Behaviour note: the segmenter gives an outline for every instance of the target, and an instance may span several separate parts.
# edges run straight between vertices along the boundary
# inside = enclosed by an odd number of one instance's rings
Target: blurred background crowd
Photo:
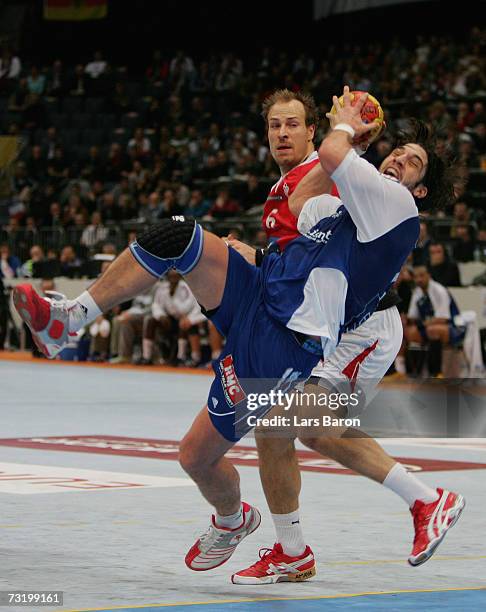
[[[325,133],[331,97],[346,83],[353,89],[369,91],[382,102],[388,125],[397,129],[405,117],[416,116],[428,122],[439,133],[438,147],[460,162],[463,168],[454,196],[442,213],[422,219],[419,242],[409,265],[428,265],[432,278],[446,287],[486,283],[486,274],[462,279],[458,264],[486,260],[486,28],[474,27],[460,34],[417,35],[414,40],[397,36],[386,42],[328,44],[320,54],[292,49],[292,45],[241,52],[210,51],[193,55],[190,50],[154,50],[148,62],[122,64],[101,51],[66,62],[61,53],[42,63],[6,42],[0,54],[0,278],[94,278],[145,225],[174,214],[192,215],[219,235],[231,234],[258,247],[266,245],[266,235],[260,228],[262,210],[269,188],[280,176],[267,145],[260,104],[271,91],[283,87],[312,93],[319,105],[321,120],[316,138],[317,146]],[[173,346],[162,359],[193,364],[201,361],[200,350],[189,345],[197,332],[212,352],[218,349],[205,323],[197,321],[187,328],[177,341],[185,340],[188,348],[175,354]],[[152,323],[143,320],[156,302],[154,292],[143,305],[127,305],[125,318],[137,311],[137,335],[146,339]],[[392,137],[386,132],[365,154],[375,166],[391,151]],[[131,350],[106,341],[90,352],[97,357],[129,359]],[[154,361],[148,350],[136,358],[143,362]],[[101,321],[95,335],[106,334]],[[411,273],[403,282],[414,283]]]

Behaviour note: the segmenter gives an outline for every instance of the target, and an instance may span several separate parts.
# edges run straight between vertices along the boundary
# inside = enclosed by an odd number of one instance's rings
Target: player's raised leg
[[[61,350],[68,337],[95,319],[98,315],[148,289],[170,268],[176,269],[185,276],[197,300],[208,310],[219,306],[224,290],[228,258],[227,248],[222,240],[203,230],[195,220],[182,217],[166,219],[148,229],[117,258],[108,269],[89,289],[73,300],[68,300],[60,294],[53,294],[51,298],[41,298],[30,285],[19,285],[14,291],[14,303],[20,315],[33,332],[34,339],[46,356],[53,357]]]

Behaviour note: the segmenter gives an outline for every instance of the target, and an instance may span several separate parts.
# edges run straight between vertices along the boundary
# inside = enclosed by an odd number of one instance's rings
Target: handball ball
[[[376,98],[369,94],[367,100],[361,111],[361,117],[364,123],[368,124],[374,122],[376,123],[376,128],[354,141],[358,143],[366,142],[369,144],[373,142],[380,135],[384,121],[384,113],[380,104]],[[367,92],[357,91],[350,92],[352,105],[356,104],[361,95],[365,94]],[[340,106],[344,106],[343,95],[339,99]],[[336,111],[333,105],[330,113],[335,115]]]

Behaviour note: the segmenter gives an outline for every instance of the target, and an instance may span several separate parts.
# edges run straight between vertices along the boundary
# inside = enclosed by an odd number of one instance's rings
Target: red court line
[[[178,459],[179,441],[116,436],[94,435],[85,436],[47,436],[0,439],[0,446],[57,451],[78,452],[148,458],[174,461]],[[486,463],[420,458],[394,457],[412,471],[430,471],[469,470],[486,469]],[[298,450],[297,454],[300,470],[305,471],[337,474],[356,475],[353,471],[347,469],[339,464],[312,451]],[[255,447],[237,445],[225,455],[235,464],[245,466],[258,466],[258,455]]]

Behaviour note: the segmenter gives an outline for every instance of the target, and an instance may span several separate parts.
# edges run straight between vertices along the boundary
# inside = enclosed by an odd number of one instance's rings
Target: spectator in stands
[[[42,152],[45,159],[50,160],[55,158],[55,152],[57,147],[62,147],[62,140],[59,135],[55,126],[49,126],[46,132],[44,137],[41,141]]]
[[[45,257],[44,252],[41,246],[35,243],[30,249],[29,253],[30,257],[21,267],[19,272],[19,276],[28,277],[30,278],[37,277],[35,264],[43,262]]]
[[[429,272],[425,266],[417,266],[412,270],[416,287],[413,292],[408,312],[409,323],[406,328],[405,333],[408,343],[429,344],[429,374],[436,377],[441,371],[441,357],[442,347],[447,345],[455,346],[464,340],[465,328],[455,326],[454,317],[459,314],[456,303],[445,287],[432,279]]]
[[[45,180],[47,172],[47,160],[44,154],[40,145],[34,145],[31,150],[31,153],[27,161],[27,170],[28,176],[37,182],[41,182]]]
[[[54,97],[62,97],[67,91],[68,86],[65,73],[62,62],[59,58],[53,62],[51,69],[49,69],[47,78],[46,91],[47,96]]]
[[[234,216],[241,212],[241,209],[238,203],[230,197],[230,191],[226,188],[218,190],[218,194],[214,203],[208,211],[207,217],[214,219],[223,219]]]
[[[454,204],[453,211],[453,219],[455,223],[466,224],[470,222],[471,218],[471,212],[466,202],[461,200],[462,201],[458,201]]]
[[[89,327],[90,339],[89,357],[90,361],[101,362],[106,361],[109,354],[111,325],[109,320],[102,314],[96,318],[94,322]]]
[[[108,238],[108,229],[104,226],[102,217],[100,212],[96,211],[91,214],[91,223],[84,230],[81,236],[81,244],[88,248],[94,247]]]
[[[21,63],[19,57],[15,56],[8,48],[4,48],[0,60],[0,88],[4,94],[4,95],[10,93],[14,88],[21,73]]]
[[[134,347],[136,342],[142,342],[143,321],[145,316],[150,313],[154,294],[157,284],[148,291],[135,297],[130,307],[113,318],[112,323],[112,332],[110,344],[112,357],[110,363],[118,364],[129,363],[132,361]]]
[[[0,278],[6,279],[10,279],[15,278],[18,274],[19,270],[21,266],[21,262],[19,258],[11,253],[9,245],[6,243],[2,243],[4,244],[0,244]]]
[[[118,222],[122,220],[123,216],[123,212],[116,204],[115,198],[113,192],[107,192],[102,195],[99,209],[102,216],[105,222]]]
[[[76,278],[81,276],[82,268],[82,260],[78,257],[74,248],[72,245],[67,245],[62,248],[59,258],[60,264],[60,275],[70,278]]]
[[[103,58],[101,51],[95,51],[92,61],[87,64],[84,70],[86,74],[88,74],[91,79],[97,79],[104,75],[107,69],[107,62]]]
[[[455,227],[455,236],[456,240],[453,249],[453,256],[456,261],[461,262],[466,262],[473,261],[475,257],[476,242],[472,234],[473,234],[471,226],[467,224],[460,224]]]
[[[57,145],[54,150],[54,155],[52,159],[48,160],[47,167],[47,175],[52,182],[58,186],[66,179],[69,177],[70,164],[65,155],[64,150],[61,146]]]
[[[201,359],[201,346],[198,325],[206,320],[200,307],[186,283],[176,271],[172,270],[167,273],[167,279],[158,284],[152,305],[151,314],[146,316],[144,320],[142,346],[143,350],[141,364],[148,365],[152,363],[154,342],[157,331],[161,332],[168,346],[167,354],[173,358],[177,349],[177,361],[192,368],[199,364]],[[190,360],[186,354],[188,340],[190,348]]]
[[[44,93],[46,85],[46,79],[44,75],[40,73],[38,68],[35,64],[31,68],[29,76],[27,78],[27,85],[29,93],[39,95],[37,96],[42,96]]]
[[[120,125],[120,120],[123,115],[133,112],[135,108],[132,101],[128,95],[123,81],[116,81],[114,91],[109,101],[107,111],[116,115],[117,125]]]
[[[133,136],[129,141],[127,146],[127,150],[131,155],[138,159],[145,158],[150,152],[151,148],[151,144],[149,139],[145,137],[143,128],[137,127],[139,128],[135,128]]]
[[[189,202],[184,209],[183,214],[188,216],[192,216],[196,218],[201,218],[205,216],[208,212],[210,208],[210,204],[209,200],[204,198],[203,192],[199,189],[195,189],[191,191]]]
[[[86,75],[82,64],[78,64],[75,68],[73,76],[69,84],[69,92],[71,96],[83,97],[87,94],[88,84]]]
[[[452,286],[461,286],[459,270],[456,262],[450,260],[447,255],[443,244],[434,242],[429,245],[430,274],[435,281],[447,287]]]
[[[161,209],[160,218],[181,214],[182,210],[177,202],[175,193],[173,189],[165,189],[162,197],[161,204]]]

